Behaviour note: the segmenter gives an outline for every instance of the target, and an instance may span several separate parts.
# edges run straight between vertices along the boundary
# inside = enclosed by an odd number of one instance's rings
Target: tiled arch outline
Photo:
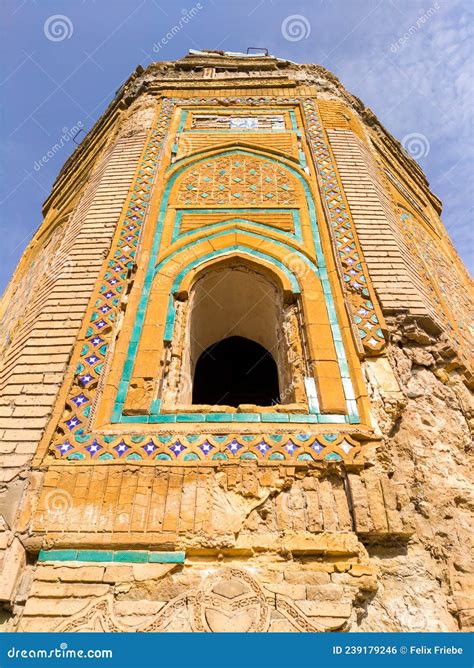
[[[171,244],[186,237],[190,237],[197,232],[195,229],[180,232],[180,224],[183,211],[187,213],[198,213],[202,215],[206,213],[217,213],[228,214],[231,212],[239,213],[248,216],[246,219],[237,216],[229,218],[224,221],[203,226],[201,230],[205,228],[209,230],[216,229],[224,224],[244,222],[246,224],[250,224],[263,232],[270,229],[290,239],[302,242],[302,237],[301,224],[298,211],[294,209],[255,209],[255,212],[262,211],[269,213],[291,211],[293,218],[294,228],[295,232],[285,230],[251,220],[251,216],[250,209],[195,209],[177,210],[171,240]]]
[[[93,404],[97,401],[97,384],[102,373],[122,294],[127,280],[127,271],[133,268],[138,238],[148,210],[157,168],[163,157],[174,111],[181,106],[208,107],[219,103],[221,99],[208,97],[173,98],[163,97],[158,104],[157,114],[143,151],[130,193],[120,218],[112,248],[104,263],[99,283],[92,296],[78,341],[78,347],[71,362],[72,384],[66,383],[61,391],[51,422],[44,435],[35,460],[39,466],[46,454],[71,460],[88,458],[101,459],[116,458],[123,455],[113,454],[117,443],[125,441],[130,452],[125,458],[142,459],[140,443],[148,439],[154,442],[153,451],[161,453],[172,434],[162,435],[106,434],[93,433],[87,425]],[[243,96],[224,99],[225,103],[234,102],[237,109],[241,106],[278,104],[288,108],[293,119],[293,129],[297,130],[294,114],[295,107],[299,108],[304,122],[309,124],[308,143],[316,152],[315,168],[322,176],[321,190],[325,191],[334,186],[325,184],[329,178],[336,178],[343,195],[343,190],[335,167],[317,112],[316,101],[309,97],[267,96],[261,97]],[[281,435],[281,430],[278,437],[284,443],[301,438],[307,452],[297,458],[308,457],[306,443],[314,441],[312,457],[327,459],[352,459],[354,451],[350,454],[346,451],[336,454],[335,445],[344,438],[344,434],[313,435],[308,442],[309,434]],[[220,450],[223,436],[208,434],[207,438]],[[245,451],[244,436],[227,435],[226,440],[238,438]],[[275,447],[277,435],[268,435],[264,438]],[[274,453],[284,459],[291,454],[290,445],[284,445],[289,454]],[[349,213],[346,223],[355,234],[354,226]],[[150,455],[153,459],[170,458],[167,454]],[[333,198],[332,193],[322,192],[326,199]],[[114,292],[109,296],[112,278],[114,282]],[[186,436],[186,443],[191,448],[191,436]],[[369,352],[370,348],[364,338],[364,349]],[[212,459],[225,456],[219,452]],[[197,439],[198,443],[207,436],[203,435]],[[322,453],[318,442],[324,443]],[[96,357],[89,360],[92,351]],[[197,445],[193,436],[193,448]],[[369,315],[372,307],[368,303]]]
[[[304,191],[311,229],[317,263],[317,268],[301,251],[295,247],[262,234],[246,231],[249,235],[268,239],[271,243],[286,247],[290,252],[300,254],[304,261],[310,263],[312,269],[320,280],[334,342],[342,343],[336,349],[337,359],[346,397],[348,415],[321,415],[316,401],[311,411],[307,416],[310,423],[316,417],[325,422],[357,424],[360,420],[344,347],[335,309],[333,296],[326,269],[325,258],[321,244],[314,200],[307,179],[294,167],[264,152],[239,149],[221,151],[205,152],[186,159],[186,164],[174,164],[175,169],[166,184],[162,197],[145,280],[125,364],[115,402],[111,423],[130,422],[142,422],[155,423],[169,421],[169,417],[161,416],[159,400],[155,401],[150,416],[123,416],[122,411],[131,376],[136,352],[138,348],[139,336],[145,317],[151,285],[157,269],[156,262],[160,247],[165,216],[170,195],[173,187],[178,178],[201,162],[231,155],[246,155],[272,162],[289,171],[298,179]],[[171,340],[174,320],[172,303],[174,294],[171,292],[164,341]],[[188,423],[203,421],[192,414],[186,414],[185,418]],[[176,250],[160,264],[167,262],[186,247],[182,247]],[[199,237],[199,241],[228,233],[229,230],[204,237]],[[273,414],[275,421],[281,421],[277,414]],[[254,249],[249,249],[252,255],[256,255]]]
[[[247,255],[251,259],[258,257],[265,263],[271,264],[285,275],[294,294],[300,294],[301,290],[296,276],[280,262],[268,254],[256,251],[248,246],[235,244],[225,248],[217,250],[195,259],[188,264],[185,271],[181,271],[175,279],[169,300],[168,307],[167,328],[164,335],[164,341],[171,341],[173,333],[174,317],[173,294],[181,288],[182,283],[193,269],[214,259],[223,256]],[[112,422],[128,422],[133,423],[150,420],[141,419],[141,416],[132,416],[122,415],[122,408],[128,388],[142,327],[144,323],[146,311],[146,306],[142,313],[138,313],[129,346],[129,352],[126,363],[122,377],[117,395]],[[230,228],[221,234],[230,233],[237,228]],[[155,418],[160,416],[159,411],[154,411]],[[162,420],[157,418],[156,422],[167,421],[164,416]],[[167,264],[163,262],[159,264]]]

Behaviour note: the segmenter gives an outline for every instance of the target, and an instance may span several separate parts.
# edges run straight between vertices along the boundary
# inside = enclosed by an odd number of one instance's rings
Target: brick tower
[[[64,166],[44,207],[44,221],[24,254],[4,297],[2,311],[0,536],[2,621],[7,630],[276,631],[449,631],[470,627],[469,509],[465,451],[468,446],[472,340],[469,328],[470,281],[439,219],[441,206],[420,169],[369,110],[321,66],[296,64],[270,56],[193,51],[179,61],[156,63],[136,70]]]

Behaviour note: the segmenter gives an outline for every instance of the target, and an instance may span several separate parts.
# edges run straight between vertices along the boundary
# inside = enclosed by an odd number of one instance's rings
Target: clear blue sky
[[[2,150],[0,291],[5,287],[21,254],[41,220],[41,207],[61,166],[75,147],[71,140],[55,156],[39,168],[37,164],[67,129],[81,122],[87,131],[102,113],[116,91],[137,65],[182,57],[191,48],[245,51],[248,46],[266,46],[272,54],[299,62],[318,63],[333,71],[350,91],[360,97],[399,140],[413,134],[419,135],[407,143],[427,175],[433,190],[444,202],[443,220],[467,266],[474,270],[474,243],[472,219],[473,163],[473,126],[472,3],[464,0],[204,0],[196,16],[157,53],[153,47],[198,0],[149,0],[2,0],[0,12],[2,25],[1,100],[2,104],[1,145]],[[289,39],[282,34],[282,25],[290,15],[300,15],[293,23],[287,21]],[[63,14],[59,24],[48,18]]]

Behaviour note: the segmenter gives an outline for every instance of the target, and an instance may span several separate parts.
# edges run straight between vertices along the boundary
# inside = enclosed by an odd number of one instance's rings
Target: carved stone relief
[[[317,632],[329,630],[345,629],[353,607],[347,605],[346,615],[324,619],[326,603],[321,604],[320,617],[316,605],[310,601],[296,602],[288,596],[271,591],[247,570],[233,567],[217,568],[204,578],[198,588],[177,596],[166,604],[157,614],[135,626],[123,623],[115,608],[115,601],[112,594],[101,597],[58,626],[58,632],[83,632],[87,631],[102,632],[169,632],[183,631],[206,632],[265,632],[271,630],[272,620],[283,620],[288,630],[303,632]],[[308,614],[301,608],[305,603],[308,608]]]

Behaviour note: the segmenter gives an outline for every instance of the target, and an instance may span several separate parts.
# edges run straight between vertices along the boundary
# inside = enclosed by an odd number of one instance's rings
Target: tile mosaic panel
[[[199,163],[195,168],[191,170],[181,182],[177,200],[180,205],[227,205],[244,206],[296,205],[298,200],[293,185],[288,178],[288,173],[272,161],[260,161],[242,156],[226,156],[221,158]]]
[[[302,432],[298,434],[276,434],[256,435],[228,434],[146,435],[142,434],[130,435],[106,435],[101,437],[90,435],[81,440],[69,438],[55,445],[55,456],[76,461],[92,460],[100,461],[119,460],[128,461],[152,460],[164,462],[251,460],[286,461],[295,459],[299,461],[350,461],[359,462],[361,457],[361,444],[346,434],[337,433],[315,434]]]
[[[162,101],[156,123],[149,137],[118,233],[118,239],[103,267],[99,291],[89,312],[89,321],[83,338],[80,357],[63,414],[50,447],[50,453],[55,457],[74,459],[140,459],[147,457],[169,460],[177,457],[193,459],[206,457],[223,458],[238,456],[242,458],[295,459],[352,459],[359,453],[360,445],[343,434],[322,436],[313,434],[305,438],[283,435],[250,441],[242,435],[185,436],[177,438],[172,436],[112,435],[91,433],[88,424],[111,338],[125,289],[135,262],[136,246],[149,203],[152,185],[175,106],[183,101],[166,98]],[[314,102],[307,100],[305,106],[309,127],[309,134],[318,158],[318,166],[341,253],[347,269],[346,280],[355,295],[355,316],[366,350],[381,349],[383,339],[366,278],[362,272],[353,228],[320,126]],[[243,160],[242,164],[221,166],[225,174],[212,174],[212,196],[217,198],[222,191],[230,198],[229,179],[243,178],[246,189],[244,197],[251,200],[254,190],[249,186],[264,181],[262,200],[268,205],[268,201],[287,205],[293,203],[294,194],[272,163],[254,175]],[[300,104],[297,98],[260,97],[223,100],[239,104]],[[218,99],[194,98],[186,100],[186,104],[207,105],[217,103]],[[196,196],[193,189],[187,189],[183,196],[190,192],[190,199]]]
[[[383,349],[386,343],[382,329],[383,325],[380,310],[376,305],[376,298],[367,273],[358,241],[357,234],[327,137],[321,122],[315,101],[309,98],[302,101],[307,124],[308,136],[314,155],[322,190],[329,215],[329,222],[342,268],[347,298],[351,307],[353,318],[366,353],[378,353]]]

